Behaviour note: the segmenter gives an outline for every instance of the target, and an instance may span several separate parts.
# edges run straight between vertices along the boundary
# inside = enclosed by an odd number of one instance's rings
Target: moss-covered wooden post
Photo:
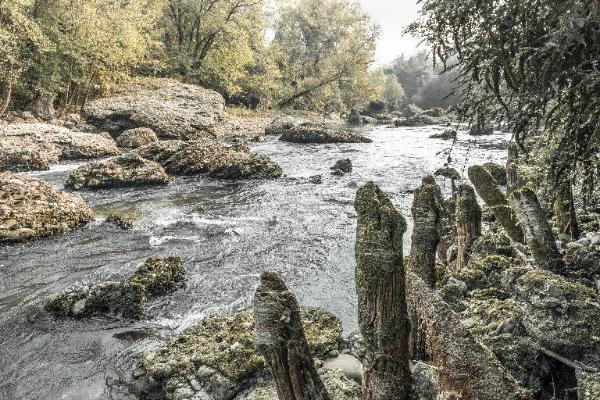
[[[562,256],[557,247],[554,235],[545,213],[541,207],[534,192],[528,188],[524,187],[512,192],[513,204],[519,218],[524,231],[526,241],[536,264],[539,268],[548,270],[558,274],[564,272],[565,265]]]
[[[414,227],[412,237],[409,268],[433,289],[436,283],[436,251],[440,241],[441,221],[443,209],[443,198],[433,176],[427,176],[423,178],[421,186],[415,190],[412,211]],[[409,341],[410,355],[412,359],[422,360],[426,359],[425,332],[420,328],[421,324],[414,310],[409,309],[411,324],[411,331]]]
[[[467,264],[471,246],[477,237],[481,235],[481,221],[482,213],[476,197],[475,192],[472,187],[466,184],[460,184],[457,192],[456,213],[457,245],[457,259],[456,264],[457,268],[464,268]]]
[[[468,168],[468,175],[470,180],[478,193],[493,213],[499,223],[504,229],[509,237],[515,242],[524,243],[523,231],[518,222],[504,194],[494,179],[484,167],[475,165]]]
[[[513,191],[519,187],[518,170],[518,158],[519,150],[517,144],[511,143],[508,148],[508,153],[506,166],[507,182],[507,196],[509,196]]]
[[[411,246],[410,257],[410,270],[420,276],[431,288],[435,287],[435,281],[436,273],[435,269],[436,251],[440,238],[440,223],[443,204],[443,200],[440,189],[437,185],[433,176],[427,176],[423,178],[421,186],[415,190],[412,208],[412,214],[414,223]]]
[[[318,374],[311,357],[301,321],[299,306],[294,296],[288,289],[283,281],[277,274],[266,272],[261,275],[261,282],[256,291],[254,299],[255,327],[255,336],[259,352],[263,355],[269,366],[276,385],[279,400],[329,400],[330,398]]]
[[[492,352],[478,342],[462,324],[459,317],[441,297],[436,291],[431,289],[426,283],[410,271],[407,275],[407,285],[409,300],[414,306],[424,324],[427,334],[428,351],[430,352],[433,364],[439,368],[440,386],[458,394],[464,399],[473,400],[532,400],[531,394],[523,390],[512,375],[506,370]]]
[[[370,182],[357,191],[355,206],[358,216],[356,244],[356,282],[358,297],[359,326],[366,343],[366,353],[364,391],[364,400],[403,400],[408,399],[411,378],[408,361],[408,338],[410,329],[407,314],[402,246],[406,223],[401,214],[396,210],[387,197],[374,183]]]

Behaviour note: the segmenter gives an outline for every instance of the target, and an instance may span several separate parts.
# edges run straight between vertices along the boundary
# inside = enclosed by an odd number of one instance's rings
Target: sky
[[[418,7],[417,0],[359,0],[363,8],[381,28],[381,32],[379,42],[377,48],[376,60],[377,64],[384,65],[389,63],[394,60],[397,56],[403,53],[408,55],[416,53],[418,48],[418,40],[409,36],[403,35],[404,28],[416,19]]]

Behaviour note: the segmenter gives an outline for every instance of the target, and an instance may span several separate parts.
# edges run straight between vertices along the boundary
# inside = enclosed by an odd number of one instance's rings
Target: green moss
[[[498,328],[498,327],[511,320],[518,320],[523,316],[523,311],[516,301],[512,299],[501,300],[494,297],[475,296],[469,300],[468,306],[464,314],[469,316],[472,323],[469,329],[474,334],[483,334],[492,335]]]
[[[145,289],[147,294],[151,296],[160,296],[171,292],[183,286],[186,272],[179,257],[169,257],[164,259],[154,258],[150,258],[141,266],[136,271],[128,280],[128,282],[141,284]]]
[[[148,388],[144,390],[159,390],[167,394],[186,386],[188,381],[195,379],[202,386],[212,387],[220,385],[228,385],[234,392],[247,386],[259,376],[266,373],[265,361],[258,352],[254,337],[254,319],[252,310],[243,310],[237,312],[206,318],[176,337],[152,350],[145,352],[138,361],[143,373],[151,382],[158,383],[160,389]],[[341,323],[334,315],[318,308],[302,307],[301,312],[306,337],[312,353],[323,355],[333,350],[339,350],[343,341]],[[229,383],[223,384],[223,379]]]

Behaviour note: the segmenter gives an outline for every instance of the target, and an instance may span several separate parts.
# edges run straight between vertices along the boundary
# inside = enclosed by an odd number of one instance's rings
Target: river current
[[[423,175],[431,173],[445,163],[452,142],[429,138],[430,134],[442,132],[443,127],[395,128],[375,127],[364,132],[374,140],[369,144],[303,145],[280,142],[273,136],[251,146],[254,151],[267,155],[282,166],[285,175],[277,180],[231,182],[195,177],[175,177],[168,186],[143,189],[119,189],[79,192],[97,214],[96,221],[80,230],[33,242],[0,246],[0,400],[60,399],[132,399],[125,388],[115,383],[130,373],[140,352],[151,347],[209,315],[249,307],[260,273],[267,270],[280,272],[302,305],[322,306],[341,318],[346,333],[356,329],[356,297],[354,283],[354,242],[356,219],[353,202],[357,187],[370,180],[380,185],[407,220],[409,228],[404,237],[405,255],[410,247],[412,191],[419,185]],[[188,275],[187,287],[163,298],[146,303],[146,317],[140,322],[100,319],[80,320],[56,320],[42,309],[48,297],[77,285],[124,279],[150,256],[181,256]],[[475,138],[460,131],[458,140],[451,150],[452,166],[466,177],[466,166],[492,161],[504,164],[510,135],[500,133]],[[62,189],[67,176],[79,163],[56,165],[49,171],[32,174]],[[125,231],[102,222],[109,213],[135,214],[137,218],[132,231]],[[352,159],[353,172],[341,177],[333,176],[329,168],[342,157]],[[319,185],[309,182],[309,176],[321,174],[324,182]],[[450,189],[450,181],[441,178],[437,181],[447,194]]]

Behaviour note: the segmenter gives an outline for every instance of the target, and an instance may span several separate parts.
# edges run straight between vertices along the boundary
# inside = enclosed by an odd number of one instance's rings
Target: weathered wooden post
[[[475,165],[468,168],[468,176],[476,190],[486,204],[494,214],[497,220],[504,229],[509,237],[515,242],[524,243],[523,230],[519,225],[505,196],[494,179],[484,167]]]
[[[519,150],[517,144],[511,143],[508,148],[508,153],[506,166],[507,182],[507,192],[506,194],[508,198],[512,192],[519,187],[518,170],[518,158]]]
[[[358,297],[359,325],[366,344],[366,353],[364,391],[364,400],[403,400],[408,399],[411,378],[408,361],[408,339],[410,328],[407,313],[403,259],[403,235],[406,229],[406,223],[401,214],[396,210],[387,197],[374,183],[370,182],[357,191],[355,206],[358,216],[356,246],[356,282]]]
[[[256,291],[254,299],[255,327],[255,335],[258,348],[270,367],[273,378],[275,382],[279,400],[329,400],[330,398],[317,372],[310,354],[301,321],[299,306],[294,295],[290,292],[281,278],[276,273],[266,272],[261,275],[261,282]]]
[[[481,235],[481,209],[477,201],[476,195],[472,187],[466,184],[461,184],[458,188],[457,194],[456,211],[457,247],[457,259],[456,264],[457,268],[464,268],[467,264],[471,246],[477,237]]]
[[[409,266],[411,271],[420,277],[429,287],[434,288],[436,283],[436,252],[440,239],[441,228],[440,224],[443,210],[443,200],[441,192],[433,176],[427,176],[423,178],[421,186],[415,189],[412,210],[412,214],[414,223]],[[409,341],[410,355],[411,359],[422,360],[427,359],[424,331],[420,328],[421,324],[414,310],[409,309],[411,328]]]
[[[527,243],[535,262],[538,267],[559,274],[564,271],[565,265],[561,255],[556,244],[555,238],[545,213],[541,207],[534,192],[526,187],[516,190],[512,193],[513,201],[513,205],[522,225]]]

